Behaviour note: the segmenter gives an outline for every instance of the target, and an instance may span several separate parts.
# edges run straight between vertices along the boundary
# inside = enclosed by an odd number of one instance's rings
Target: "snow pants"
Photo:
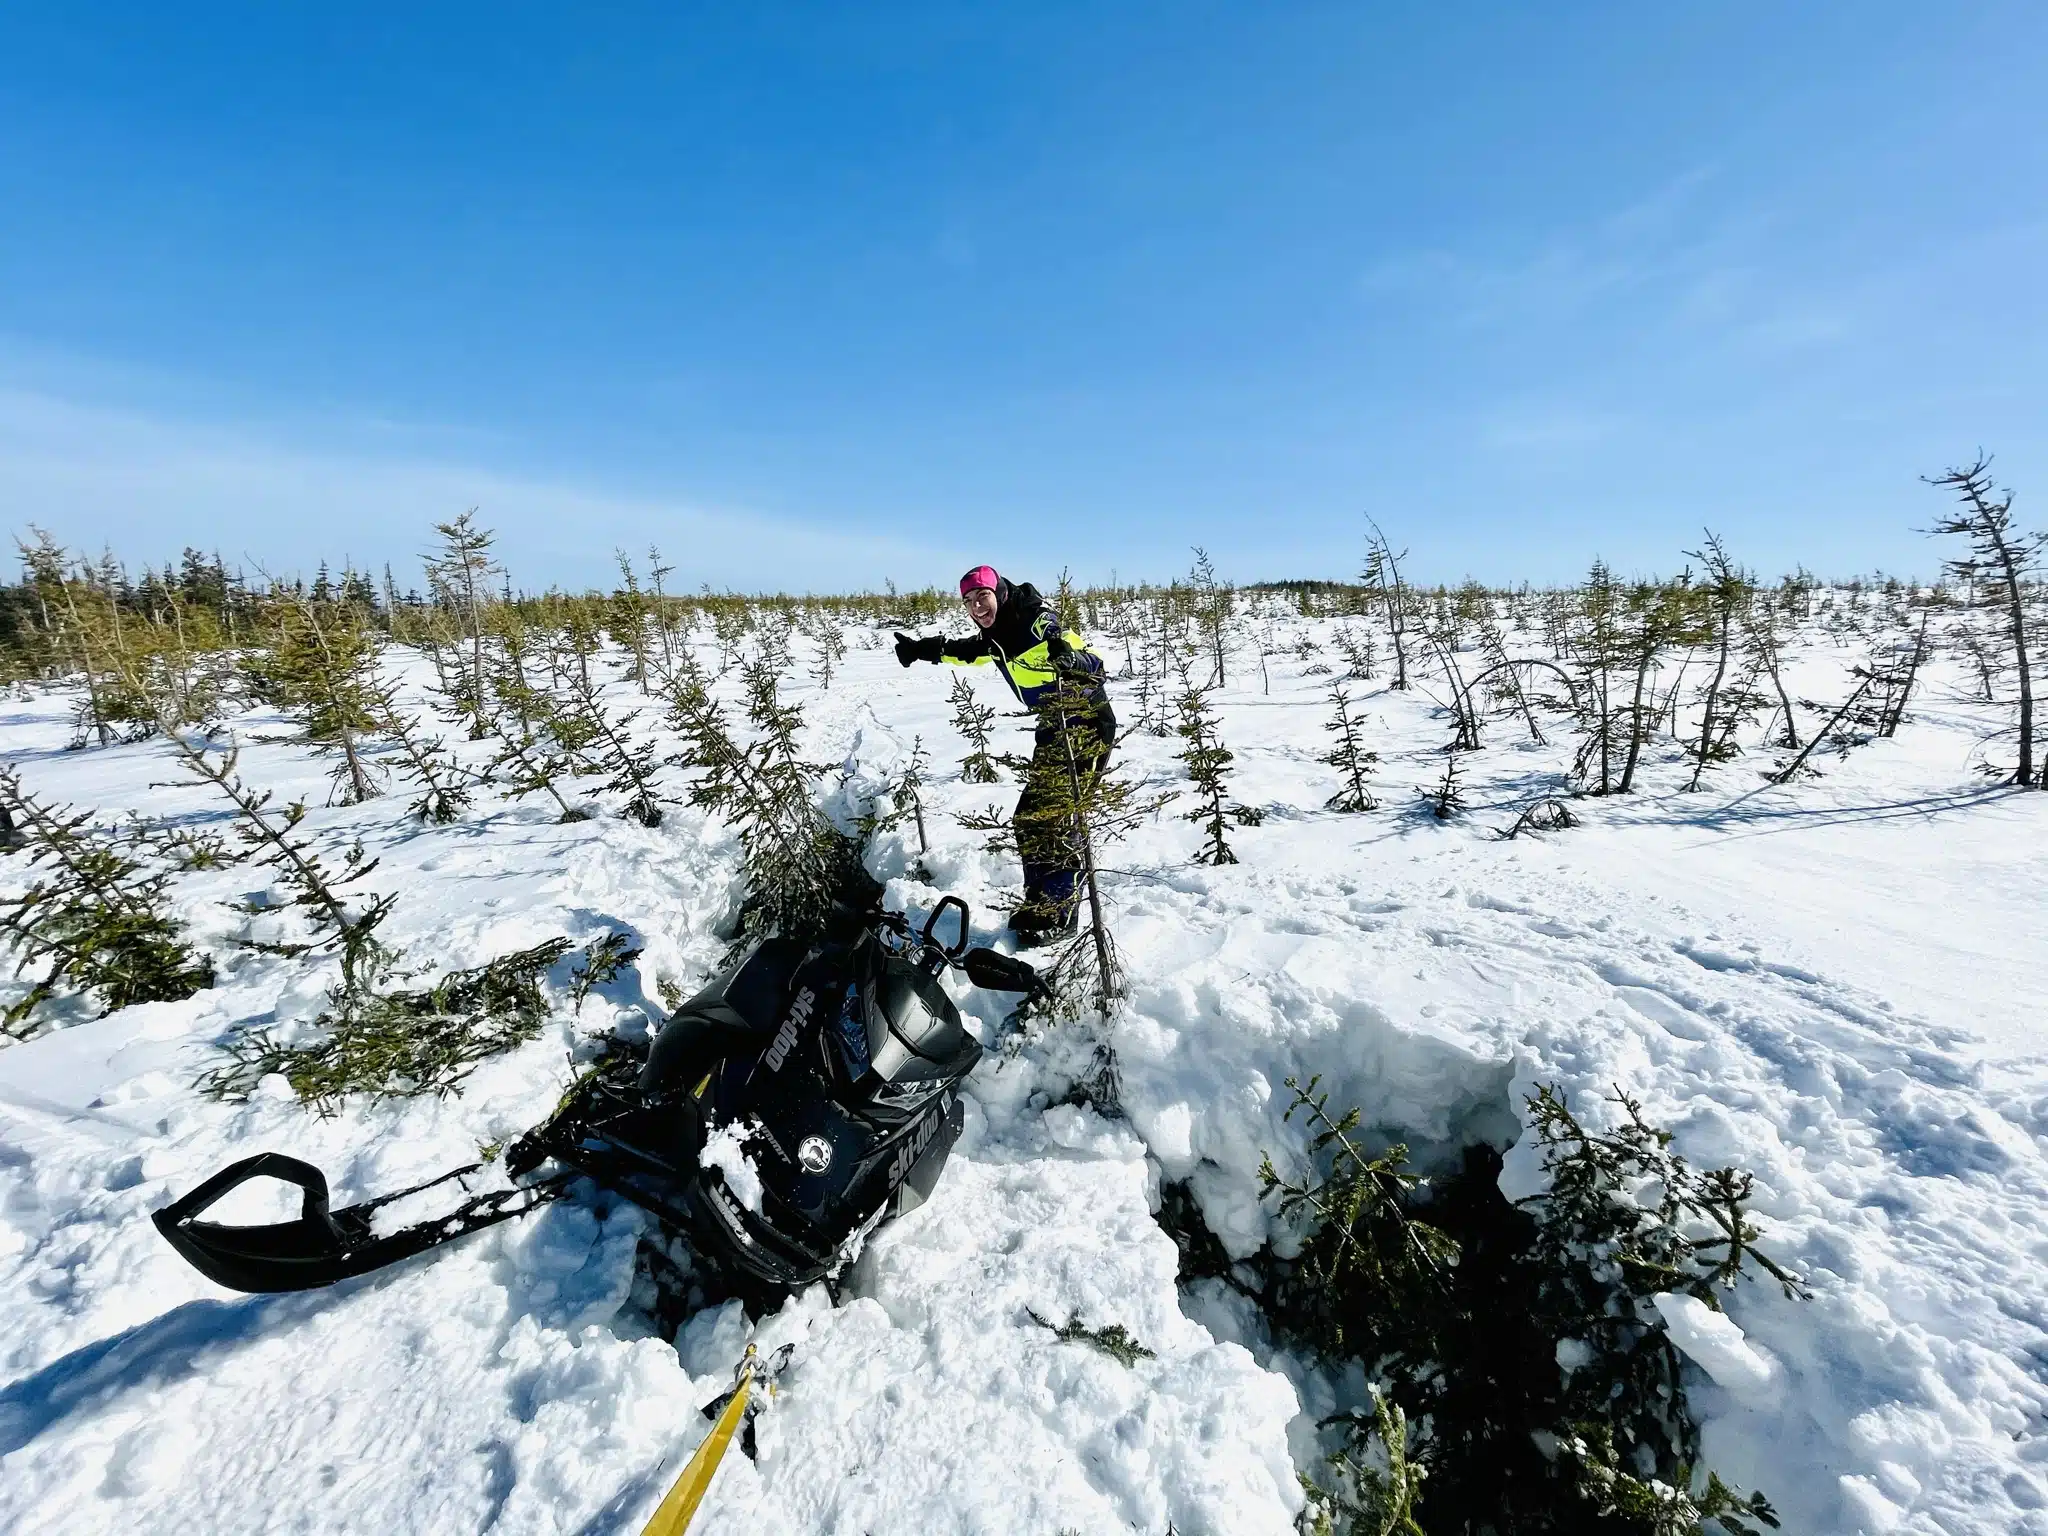
[[[1075,918],[1077,881],[1083,868],[1084,851],[1080,832],[1071,815],[1062,813],[1061,802],[1103,768],[1115,740],[1116,719],[1106,706],[1074,724],[1072,731],[1072,760],[1057,728],[1040,725],[1026,782],[1013,816],[1024,873],[1025,903],[1019,910],[1013,925],[1039,928],[1068,926]]]

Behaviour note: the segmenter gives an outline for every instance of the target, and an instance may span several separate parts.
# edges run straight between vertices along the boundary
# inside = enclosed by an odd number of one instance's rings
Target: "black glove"
[[[895,632],[895,651],[900,664],[907,668],[914,661],[922,660],[937,663],[943,659],[945,640],[943,636],[915,638],[901,632]]]

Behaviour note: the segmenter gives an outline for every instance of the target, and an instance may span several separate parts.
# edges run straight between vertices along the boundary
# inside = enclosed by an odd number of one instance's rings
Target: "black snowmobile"
[[[546,1122],[509,1144],[501,1173],[478,1163],[401,1192],[332,1212],[320,1170],[283,1154],[263,1153],[230,1166],[152,1217],[164,1237],[215,1283],[246,1292],[301,1291],[374,1270],[561,1198],[584,1176],[634,1201],[677,1230],[742,1293],[765,1301],[838,1273],[876,1227],[928,1199],[964,1121],[958,1085],[983,1054],[939,980],[950,967],[990,991],[1033,992],[1040,982],[1029,964],[986,948],[967,949],[969,910],[958,897],[944,897],[920,930],[882,907],[877,886],[857,904],[841,906],[819,940],[764,937],[668,1019],[645,1051],[614,1042]],[[268,1176],[299,1187],[304,1199],[298,1220],[262,1226],[223,1225],[200,1218],[241,1184]],[[451,1183],[468,1198],[425,1220],[411,1214],[420,1197]],[[934,933],[948,908],[958,913],[959,939],[949,948]]]

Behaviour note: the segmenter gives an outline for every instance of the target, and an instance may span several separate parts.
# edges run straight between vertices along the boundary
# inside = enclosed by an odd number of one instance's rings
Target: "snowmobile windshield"
[[[956,1009],[935,978],[912,965],[891,959],[880,968],[865,1010],[869,1052],[874,1069],[888,1082],[950,1075],[965,1068],[980,1047],[962,1026]]]

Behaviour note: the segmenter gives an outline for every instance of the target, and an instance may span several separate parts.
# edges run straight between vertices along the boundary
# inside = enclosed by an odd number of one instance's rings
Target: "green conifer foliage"
[[[403,757],[402,770],[419,794],[408,808],[411,814],[427,824],[444,825],[454,821],[472,801],[472,786],[478,779],[446,750],[442,738],[428,736],[388,692],[383,696],[380,712]]]
[[[280,810],[272,809],[273,792],[252,790],[237,773],[238,748],[216,753],[173,730],[167,734],[182,765],[196,780],[209,784],[228,800],[236,815],[235,834],[261,867],[272,869],[289,894],[286,906],[299,912],[319,937],[309,942],[242,941],[263,952],[295,956],[330,948],[340,954],[345,986],[366,985],[390,963],[391,954],[374,936],[395,902],[395,897],[372,893],[355,906],[343,891],[375,870],[378,861],[367,856],[359,840],[345,849],[340,871],[332,870],[299,829],[309,811],[304,801],[291,801]],[[253,916],[264,915],[270,908],[252,905],[243,909]]]
[[[605,776],[607,791],[625,797],[626,804],[620,813],[651,829],[662,824],[665,796],[659,783],[655,749],[651,743],[635,741],[632,732],[637,710],[614,716],[581,673],[568,677],[563,692],[548,699],[544,724],[569,762],[581,764],[584,771]]]
[[[492,580],[504,573],[491,555],[495,534],[476,525],[474,508],[451,522],[435,525],[442,541],[440,549],[426,563],[427,580],[439,604],[454,616],[467,654],[461,679],[452,689],[452,697],[469,720],[471,739],[481,739],[488,731],[488,698],[486,648],[486,611],[491,602]]]
[[[1000,777],[995,756],[990,752],[990,731],[997,713],[994,707],[979,703],[972,684],[964,673],[956,672],[953,678],[949,697],[953,707],[952,724],[966,738],[970,751],[961,761],[961,779],[967,783],[995,783]]]
[[[1076,1315],[1063,1325],[1056,1325],[1033,1309],[1027,1308],[1027,1316],[1038,1326],[1052,1333],[1060,1342],[1079,1342],[1089,1345],[1128,1368],[1143,1360],[1156,1358],[1156,1352],[1143,1345],[1120,1323],[1112,1323],[1100,1328],[1091,1328],[1082,1323]]]
[[[1204,840],[1196,856],[1197,862],[1220,866],[1239,862],[1226,841],[1229,826],[1256,826],[1263,818],[1263,812],[1228,800],[1228,774],[1234,755],[1223,745],[1216,716],[1209,702],[1213,686],[1193,684],[1189,672],[1182,671],[1182,690],[1177,700],[1178,732],[1185,745],[1177,757],[1184,765],[1195,792],[1196,808],[1182,817],[1202,828]]]
[[[345,984],[329,991],[330,1007],[312,1022],[318,1037],[309,1043],[286,1043],[274,1029],[259,1029],[230,1039],[223,1048],[230,1060],[201,1078],[200,1091],[228,1101],[244,1101],[265,1075],[282,1074],[300,1100],[331,1116],[352,1095],[383,1097],[446,1096],[484,1060],[538,1036],[550,1011],[540,981],[572,948],[569,939],[559,937],[532,948],[500,956],[479,967],[452,971],[426,989],[389,991]]]
[[[1378,754],[1366,748],[1362,739],[1362,720],[1353,713],[1350,698],[1342,687],[1335,687],[1329,696],[1334,711],[1325,728],[1337,738],[1333,750],[1320,760],[1338,769],[1343,787],[1326,802],[1326,809],[1347,813],[1360,813],[1374,809],[1376,804],[1367,783],[1378,760]]]
[[[894,830],[907,822],[915,825],[918,837],[918,869],[923,869],[923,857],[930,851],[922,796],[930,762],[920,736],[914,738],[912,750],[899,773],[886,790],[887,809],[876,804],[862,819],[861,828],[864,840],[879,832]]]
[[[1280,1338],[1336,1361],[1360,1360],[1375,1386],[1374,1412],[1332,1418],[1341,1446],[1310,1490],[1309,1528],[1350,1535],[1422,1528],[1437,1536],[1479,1536],[1508,1529],[1534,1536],[1752,1536],[1778,1522],[1762,1494],[1739,1494],[1699,1465],[1699,1431],[1687,1400],[1688,1375],[1653,1298],[1674,1292],[1714,1306],[1746,1276],[1764,1275],[1789,1299],[1805,1296],[1799,1279],[1759,1249],[1748,1174],[1728,1168],[1699,1172],[1670,1151],[1671,1136],[1644,1121],[1639,1103],[1617,1092],[1612,1130],[1589,1130],[1547,1084],[1526,1102],[1548,1180],[1545,1191],[1511,1206],[1499,1193],[1499,1153],[1470,1148],[1463,1169],[1429,1182],[1406,1168],[1406,1148],[1371,1149],[1354,1111],[1334,1117],[1317,1081],[1290,1081],[1290,1118],[1304,1116],[1309,1132],[1305,1173],[1283,1176],[1268,1158],[1261,1179],[1300,1238],[1296,1255],[1231,1262],[1176,1195],[1162,1204],[1182,1246],[1185,1273],[1219,1275],[1262,1308]]]
[[[13,953],[17,978],[43,967],[26,995],[0,1014],[0,1031],[20,1038],[34,1032],[46,1004],[66,996],[86,996],[107,1013],[139,1002],[179,1000],[213,984],[213,964],[183,939],[181,926],[168,912],[169,871],[151,872],[123,854],[113,838],[94,831],[89,814],[43,802],[23,786],[15,769],[0,769],[0,806],[25,842],[30,864],[39,872],[22,894],[0,900],[0,944]]]
[[[376,668],[383,639],[355,606],[301,597],[279,604],[263,668],[273,700],[296,717],[308,742],[339,757],[332,774],[334,804],[357,804],[381,794],[380,773],[368,754],[370,739],[388,730],[388,703]]]
[[[679,666],[666,692],[670,723],[683,738],[684,750],[671,760],[693,775],[686,793],[689,803],[729,819],[741,840],[746,893],[741,932],[816,933],[859,868],[859,844],[831,824],[817,804],[816,783],[824,768],[803,758],[797,740],[803,724],[801,707],[780,700],[776,656],[766,652],[744,666],[742,676],[752,740],[742,744],[700,671]]]
[[[1444,774],[1435,788],[1419,790],[1434,817],[1439,821],[1449,821],[1461,814],[1468,807],[1459,773],[1459,757],[1451,752],[1446,758]]]

